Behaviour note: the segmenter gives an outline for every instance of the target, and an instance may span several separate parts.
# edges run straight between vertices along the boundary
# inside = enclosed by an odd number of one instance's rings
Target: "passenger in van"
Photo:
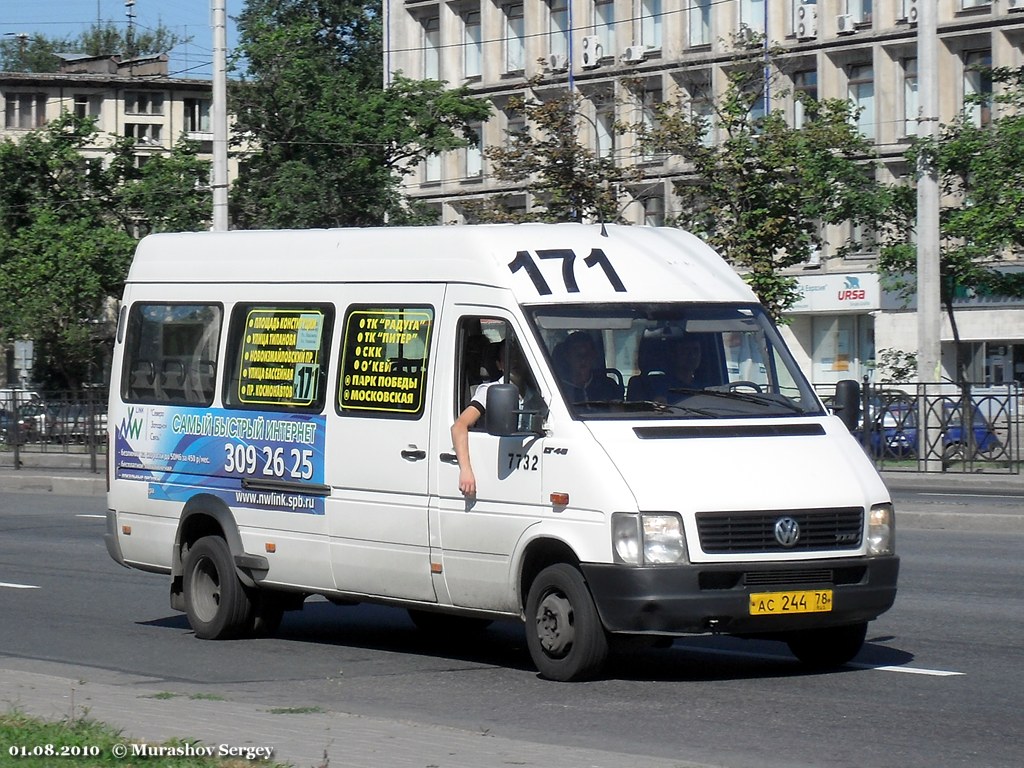
[[[469,433],[486,411],[488,389],[494,384],[502,382],[505,362],[505,341],[493,343],[494,362],[499,376],[493,380],[481,383],[475,390],[469,404],[457,418],[451,428],[453,445],[460,469],[459,482],[459,489],[467,497],[476,495],[477,485],[470,458],[469,447]],[[524,395],[529,387],[530,380],[525,361],[514,343],[509,350],[509,381],[518,387],[520,394],[520,406],[522,407]]]
[[[699,388],[703,385],[698,381],[698,371],[701,361],[701,348],[699,340],[692,336],[684,336],[657,343],[665,352],[657,370],[643,371],[629,381],[628,399],[632,401],[650,401],[666,403],[672,394],[683,390]]]
[[[590,335],[584,331],[575,331],[556,347],[553,353],[555,363],[567,401],[571,403],[584,403],[590,401],[622,400],[622,389],[607,376],[601,362],[598,348]]]

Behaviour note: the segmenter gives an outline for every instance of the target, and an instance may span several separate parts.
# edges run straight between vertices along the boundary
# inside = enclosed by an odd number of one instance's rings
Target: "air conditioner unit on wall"
[[[639,63],[645,60],[646,54],[645,46],[639,45],[637,46],[630,46],[625,49],[622,59],[627,63]]]
[[[917,0],[905,0],[905,9],[906,19],[908,23],[913,24],[917,23],[918,19],[918,13]]]
[[[566,71],[568,68],[568,60],[566,54],[556,53],[549,53],[547,57],[547,67],[550,71],[557,72]]]
[[[808,3],[802,3],[798,6],[797,13],[797,18],[796,35],[798,39],[803,40],[816,38],[817,34],[817,5]]]
[[[837,33],[841,35],[846,34],[851,34],[856,32],[855,16],[848,14],[841,14],[836,17]]]
[[[600,66],[600,61],[603,56],[603,47],[598,36],[583,36],[579,52],[579,60],[581,68],[594,68]]]

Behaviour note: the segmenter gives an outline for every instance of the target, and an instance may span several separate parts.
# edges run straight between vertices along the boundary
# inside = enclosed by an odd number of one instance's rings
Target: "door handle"
[[[444,463],[458,465],[458,460],[456,454],[452,453],[441,453],[439,459]]]
[[[408,449],[400,451],[402,458],[411,461],[416,461],[426,459],[426,451],[417,449]]]

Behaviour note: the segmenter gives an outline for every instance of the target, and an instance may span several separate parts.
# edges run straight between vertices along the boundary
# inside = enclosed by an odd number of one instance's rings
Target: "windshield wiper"
[[[754,393],[744,392],[733,389],[701,388],[683,388],[670,388],[668,392],[693,395],[705,394],[715,397],[738,400],[764,406],[780,405],[795,413],[805,413],[804,409],[784,396],[773,393]]]
[[[647,400],[626,401],[616,400],[607,400],[603,401],[582,401],[573,403],[574,407],[591,408],[604,408],[612,410],[637,411],[653,411],[661,413],[671,413],[680,412],[712,417],[717,416],[713,412],[680,404],[670,404]]]

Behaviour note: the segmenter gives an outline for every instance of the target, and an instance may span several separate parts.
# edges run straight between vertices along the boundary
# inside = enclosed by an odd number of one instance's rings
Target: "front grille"
[[[699,512],[696,517],[701,547],[705,553],[751,553],[801,551],[827,551],[857,549],[861,543],[864,515],[863,507],[800,510],[782,510],[767,512]],[[792,518],[799,526],[799,537],[794,545],[787,547],[778,541],[775,534],[776,524],[781,518]]]
[[[864,583],[867,571],[866,566],[857,565],[832,568],[792,568],[751,571],[740,571],[725,569],[708,570],[700,572],[698,581],[700,590],[762,589],[767,588],[798,588],[803,586],[820,585],[845,586]]]

